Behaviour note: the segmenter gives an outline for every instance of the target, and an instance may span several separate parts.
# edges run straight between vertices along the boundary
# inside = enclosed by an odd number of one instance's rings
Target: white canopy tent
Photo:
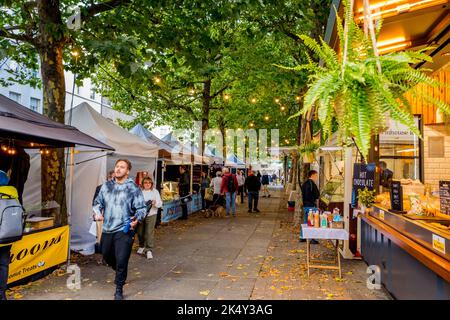
[[[113,169],[116,161],[121,158],[125,158],[131,161],[132,165],[130,177],[134,177],[138,171],[146,171],[155,178],[155,171],[159,147],[149,143],[130,133],[102,116],[88,104],[84,102],[66,113],[66,121],[79,130],[114,148],[116,152],[107,152],[81,146],[76,148],[73,162],[74,166],[73,188],[68,190],[68,199],[71,192],[71,249],[84,254],[93,254],[96,240],[89,230],[92,220],[92,202],[96,187],[105,182],[108,171]],[[40,181],[39,177],[40,167],[40,156],[36,155],[32,157],[29,180],[25,186],[26,194],[30,194],[29,198],[23,200],[30,202],[40,198],[40,192],[33,192],[33,190],[40,190]]]

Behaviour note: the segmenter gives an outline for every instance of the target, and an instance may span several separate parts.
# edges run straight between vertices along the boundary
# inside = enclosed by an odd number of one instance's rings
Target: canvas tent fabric
[[[92,202],[96,187],[105,182],[108,171],[114,169],[115,161],[121,158],[125,158],[131,161],[132,167],[129,177],[134,178],[138,171],[146,171],[156,179],[155,172],[158,153],[158,146],[149,143],[132,134],[101,115],[85,102],[72,109],[71,117],[68,110],[65,115],[68,122],[71,118],[71,124],[82,132],[89,134],[97,139],[114,147],[115,152],[106,152],[84,147],[77,147],[75,150],[73,187],[72,192],[72,205],[70,209],[71,219],[71,249],[84,254],[93,254],[96,240],[89,230],[92,220]],[[35,190],[40,190],[40,186],[28,184],[24,187],[30,191],[30,196],[27,200],[33,202],[37,199],[31,199],[31,195],[37,197]],[[40,157],[39,154],[32,157],[30,172],[34,171],[35,176],[40,162],[36,159]],[[38,176],[31,180],[36,184],[41,182]]]
[[[210,157],[200,155],[197,147],[191,143],[187,144],[183,144],[174,136],[172,132],[162,138],[161,140],[173,148],[171,150],[172,156],[171,161],[174,164],[209,164],[214,160]]]
[[[172,147],[171,146],[160,139],[153,134],[142,125],[138,124],[130,130],[130,134],[131,133],[147,141],[152,144],[157,145],[159,148],[158,158],[170,158],[171,156]]]
[[[5,96],[0,94],[0,137],[9,137],[20,140],[62,147],[74,146],[75,144],[88,146],[106,150],[113,150],[112,147],[93,138],[81,132],[74,127],[65,125],[49,119],[42,115],[29,109],[10,99]]]

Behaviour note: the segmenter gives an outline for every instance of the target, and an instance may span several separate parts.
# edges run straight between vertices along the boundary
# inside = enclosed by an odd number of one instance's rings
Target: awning
[[[34,148],[43,145],[58,147],[70,147],[76,145],[82,145],[107,150],[113,150],[115,149],[81,132],[74,127],[62,124],[49,119],[42,115],[29,109],[10,99],[5,96],[0,94],[0,141],[3,139],[14,139],[15,146],[21,146],[27,148],[33,147],[30,143],[35,143]]]

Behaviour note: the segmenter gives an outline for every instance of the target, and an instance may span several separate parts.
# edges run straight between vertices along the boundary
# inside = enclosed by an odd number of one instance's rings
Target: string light
[[[285,111],[285,106],[281,106],[281,111]]]
[[[254,123],[250,123],[250,127],[254,127]]]
[[[155,77],[154,80],[155,83],[159,84],[161,82],[161,78],[157,77]]]
[[[230,98],[231,97],[227,94],[224,95],[224,100],[229,100]]]
[[[34,147],[34,143],[32,141],[30,144],[31,147]]]
[[[77,57],[79,56],[79,52],[76,50],[72,50],[71,53],[72,56],[76,58]]]
[[[274,102],[275,100],[275,103],[279,103],[280,101],[280,99],[279,98],[275,98]]]
[[[7,152],[8,148],[4,145],[2,145],[1,149],[5,152]]]
[[[269,120],[269,116],[265,116],[266,117],[264,118],[267,122]]]
[[[251,101],[253,104],[257,102],[257,99],[256,98],[252,98]]]
[[[298,101],[300,101],[301,97],[300,96],[296,96],[295,100]]]
[[[189,92],[190,95],[194,95],[195,94],[195,90],[193,89],[192,88]]]

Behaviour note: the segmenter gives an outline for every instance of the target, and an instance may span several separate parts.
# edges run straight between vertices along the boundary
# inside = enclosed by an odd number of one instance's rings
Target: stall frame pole
[[[344,222],[345,228],[349,233],[349,225],[351,216],[350,207],[352,195],[353,159],[353,147],[346,147],[345,150],[344,175]],[[343,246],[343,250],[341,250],[342,256],[346,259],[353,259],[354,257],[353,253],[349,250],[349,241],[345,239]]]
[[[69,180],[69,185],[68,200],[67,202],[68,206],[67,210],[68,216],[69,233],[68,254],[66,268],[68,268],[70,264],[71,241],[71,220],[72,198],[73,185],[74,171],[74,157],[75,151],[74,147],[70,147],[69,150],[70,155],[69,172],[70,173]]]

